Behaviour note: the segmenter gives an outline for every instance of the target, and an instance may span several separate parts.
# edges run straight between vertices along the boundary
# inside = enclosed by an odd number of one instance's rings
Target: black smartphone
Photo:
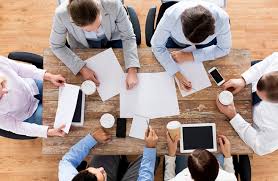
[[[126,120],[127,122],[126,118],[117,118],[117,124],[116,133],[116,137],[123,138],[127,137],[126,136]]]
[[[214,68],[211,68],[208,72],[213,78],[217,85],[220,86],[225,82],[225,80],[222,75],[221,75],[216,67],[212,67]]]

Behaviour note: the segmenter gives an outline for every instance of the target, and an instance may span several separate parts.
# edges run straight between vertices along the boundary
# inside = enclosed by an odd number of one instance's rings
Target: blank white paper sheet
[[[169,76],[166,72],[162,72],[158,73],[138,73],[139,84],[135,88],[131,90],[127,90],[123,81],[122,83],[120,95],[120,116],[123,118],[133,118],[134,115],[138,115],[150,118],[151,119],[170,116],[178,115],[180,114],[175,85],[174,78]]]
[[[58,106],[57,110],[54,124],[54,128],[58,128],[64,124],[67,126],[62,130],[66,133],[68,133],[72,122],[73,117],[76,107],[80,86],[73,85],[69,84],[65,84],[65,86],[63,87],[59,87],[59,95]]]
[[[210,81],[207,73],[204,67],[203,63],[199,62],[185,62],[181,64],[178,64],[181,70],[181,72],[187,79],[187,80],[191,81],[192,85],[193,88],[189,91],[185,91],[180,88],[179,82],[176,78],[176,81],[180,90],[182,96],[184,97],[192,94],[206,88],[211,86],[212,85]]]
[[[130,131],[129,136],[132,137],[144,140],[145,136],[145,133],[148,128],[149,123],[150,119],[142,116],[136,115],[134,115]]]
[[[100,83],[100,84],[97,88],[97,90],[103,102],[119,94],[120,92],[120,88],[121,82],[124,78],[125,77],[122,68],[119,63],[118,60],[113,51],[112,48],[110,48],[86,60],[86,66],[91,69],[95,72]]]

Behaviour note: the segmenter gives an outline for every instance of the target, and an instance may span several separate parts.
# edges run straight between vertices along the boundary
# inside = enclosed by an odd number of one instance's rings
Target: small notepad
[[[130,131],[129,136],[132,137],[144,140],[145,136],[145,133],[148,128],[149,120],[150,122],[149,118],[144,117],[142,116],[134,115]]]

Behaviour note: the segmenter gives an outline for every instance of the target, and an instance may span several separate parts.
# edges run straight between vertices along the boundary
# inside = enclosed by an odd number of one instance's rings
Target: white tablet
[[[216,152],[217,150],[216,131],[216,127],[215,123],[203,123],[201,124],[183,124],[181,127],[180,149],[181,154],[182,153],[190,153],[194,151],[196,149],[205,149],[211,152]]]

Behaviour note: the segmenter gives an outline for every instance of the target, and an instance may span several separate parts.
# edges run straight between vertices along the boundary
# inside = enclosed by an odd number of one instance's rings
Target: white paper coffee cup
[[[82,92],[86,95],[90,95],[94,94],[96,90],[96,86],[94,82],[90,80],[87,80],[83,82],[81,86],[81,88]]]
[[[219,94],[218,98],[220,103],[227,106],[228,105],[232,104],[233,102],[233,94],[229,91],[223,91]]]
[[[107,129],[112,128],[115,122],[115,119],[113,115],[106,113],[107,114],[103,114],[100,120],[100,123],[102,127]]]
[[[168,123],[166,127],[170,136],[173,141],[177,135],[179,139],[180,137],[180,131],[181,123],[178,121],[172,121]]]

